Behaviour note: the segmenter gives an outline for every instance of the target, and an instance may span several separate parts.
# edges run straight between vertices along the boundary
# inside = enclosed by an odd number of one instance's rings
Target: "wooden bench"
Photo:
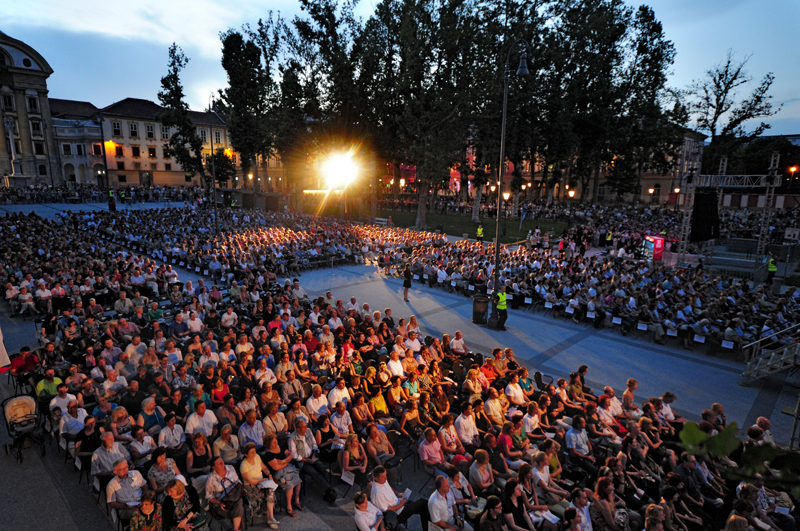
[[[388,224],[388,218],[380,218],[376,217],[375,219],[374,217],[374,224],[376,225],[383,226],[387,226]]]

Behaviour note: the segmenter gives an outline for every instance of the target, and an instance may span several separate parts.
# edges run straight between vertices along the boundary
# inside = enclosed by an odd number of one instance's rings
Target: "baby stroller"
[[[36,399],[30,396],[22,395],[9,398],[2,402],[3,413],[8,433],[12,440],[12,444],[5,443],[6,454],[10,454],[15,449],[17,462],[22,464],[23,456],[22,450],[28,440],[40,446],[42,456],[46,455],[43,438],[38,432],[39,426],[38,405]]]

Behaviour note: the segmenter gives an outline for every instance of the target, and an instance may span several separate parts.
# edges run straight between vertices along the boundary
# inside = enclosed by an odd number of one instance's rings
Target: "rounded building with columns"
[[[0,127],[3,137],[0,147],[0,186],[18,187],[33,184],[61,184],[62,178],[56,144],[53,135],[48,97],[47,80],[53,71],[45,59],[35,50],[26,44],[0,32]]]

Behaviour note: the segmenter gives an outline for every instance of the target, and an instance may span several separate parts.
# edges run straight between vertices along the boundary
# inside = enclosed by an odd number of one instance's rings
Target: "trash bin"
[[[484,295],[475,295],[473,298],[473,323],[478,324],[485,324],[487,321],[487,315],[489,308],[489,298]]]
[[[774,277],[772,280],[772,286],[773,294],[778,295],[782,294],[781,293],[782,286],[784,278]]]

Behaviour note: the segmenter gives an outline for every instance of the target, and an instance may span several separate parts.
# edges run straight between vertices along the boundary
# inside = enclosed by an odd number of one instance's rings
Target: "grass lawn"
[[[444,233],[460,237],[464,233],[468,233],[470,238],[475,238],[477,225],[472,223],[471,218],[467,216],[427,213],[426,221],[428,228],[435,231],[441,223]],[[542,231],[553,229],[556,236],[560,235],[567,223],[524,220],[520,229],[519,219],[507,218],[506,223],[506,236],[501,238],[501,242],[508,243],[519,241],[525,238],[529,230],[533,230],[538,225]],[[416,212],[378,211],[377,216],[386,218],[391,217],[396,227],[413,227],[416,221]],[[484,233],[484,241],[491,242],[495,236],[496,218],[482,218]],[[503,221],[501,219],[501,234]]]

